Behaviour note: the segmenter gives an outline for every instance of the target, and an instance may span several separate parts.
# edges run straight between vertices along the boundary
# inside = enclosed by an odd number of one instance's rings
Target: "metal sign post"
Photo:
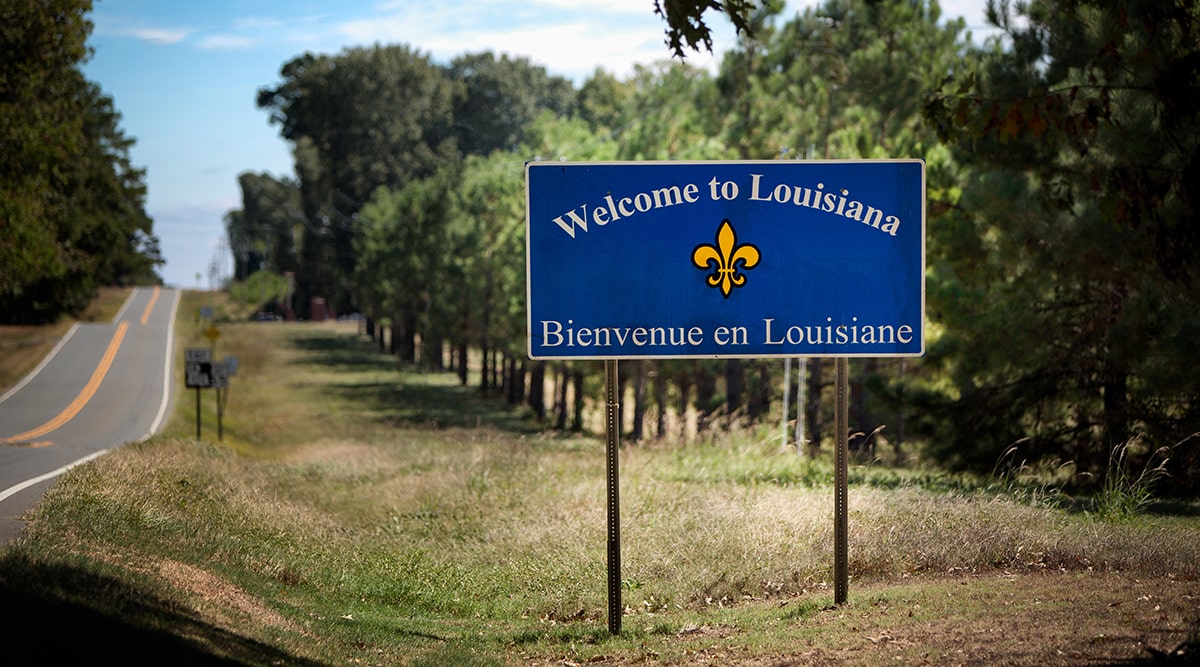
[[[621,591],[619,485],[618,458],[620,434],[620,404],[617,360],[613,359],[605,361],[606,395],[606,453],[608,550],[607,554],[608,576],[608,626],[611,633],[615,635],[620,633],[623,610]]]
[[[185,360],[185,388],[196,388],[196,439],[201,438],[201,389],[212,386],[212,354],[210,349],[204,348],[188,348],[184,350]]]
[[[227,366],[227,362],[214,362],[212,365],[212,386],[216,393],[216,401],[218,432],[218,441],[223,443],[223,419],[224,409],[226,402],[229,383],[229,371]]]
[[[835,418],[836,426],[834,540],[834,574],[835,586],[834,601],[838,606],[847,600],[848,590],[848,409],[848,358],[838,357],[836,361],[836,397]]]

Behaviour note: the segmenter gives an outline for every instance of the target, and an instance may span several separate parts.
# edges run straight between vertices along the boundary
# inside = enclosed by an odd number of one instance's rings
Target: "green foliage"
[[[754,7],[753,0],[668,0],[654,0],[655,13],[660,15],[667,23],[667,45],[673,55],[683,59],[685,55],[685,46],[691,50],[698,50],[702,46],[706,51],[712,52],[712,40],[711,31],[704,19],[705,12],[712,10],[725,13],[739,32],[749,31],[750,14]]]
[[[282,137],[295,143],[304,227],[302,246],[304,255],[298,274],[298,303],[308,303],[308,296],[324,296],[338,313],[353,303],[355,215],[378,188],[400,188],[410,180],[428,177],[454,155],[453,104],[460,89],[427,56],[406,46],[349,47],[336,56],[305,54],[283,65],[280,85],[258,91],[258,107],[271,112],[271,122],[280,124]]]
[[[729,13],[740,33],[714,75],[675,60],[640,66],[622,80],[599,69],[578,88],[523,59],[480,53],[461,55],[442,68],[408,46],[351,49],[335,56],[306,54],[285,64],[280,85],[260,92],[259,101],[295,147],[297,186],[251,176],[243,180],[244,209],[228,220],[244,269],[295,262],[303,292],[335,296],[335,309],[359,308],[375,322],[387,322],[395,353],[437,367],[449,342],[465,382],[468,345],[483,352],[480,386],[505,385],[514,403],[527,389],[535,414],[544,413],[541,386],[556,385],[556,425],[565,429],[568,391],[595,395],[592,366],[566,365],[524,367],[523,165],[527,160],[838,159],[921,157],[927,162],[927,358],[920,360],[855,362],[851,379],[852,429],[891,444],[890,461],[914,457],[914,437],[926,458],[952,469],[987,473],[1015,441],[1032,470],[1067,460],[1079,471],[1062,488],[1099,483],[1111,447],[1137,432],[1159,442],[1200,430],[1200,400],[1193,377],[1200,320],[1194,256],[1200,248],[1191,182],[1197,165],[1196,14],[1176,3],[1053,1],[996,4],[994,15],[1007,39],[971,46],[961,20],[945,21],[937,3],[906,0],[830,0],[785,18],[781,3],[662,2],[655,6],[678,36],[673,50],[703,47],[709,9]],[[656,436],[761,420],[778,391],[777,372],[762,363],[646,362],[632,378],[634,432],[640,439],[647,411],[657,412]],[[813,453],[829,438],[829,376],[814,359],[804,380]],[[1159,487],[1191,488],[1200,465],[1200,452],[1186,446],[1174,458],[1180,469]],[[573,428],[583,428],[586,395],[576,400]],[[884,458],[869,448],[863,460]]]
[[[276,303],[285,298],[288,286],[286,278],[280,275],[266,271],[256,271],[243,281],[235,282],[229,286],[228,291],[231,298],[244,310],[252,308],[252,312],[274,312]]]
[[[953,373],[957,392],[943,405],[947,425],[951,411],[982,418],[960,420],[941,442],[983,462],[1018,437],[1027,437],[1039,455],[1066,457],[1099,476],[1113,447],[1138,431],[1155,440],[1176,440],[1200,427],[1200,402],[1193,377],[1182,370],[1200,363],[1193,341],[1200,325],[1194,304],[1200,294],[1200,276],[1190,260],[1200,249],[1194,181],[1200,143],[1193,129],[1200,116],[1200,81],[1194,75],[1200,37],[1200,16],[1180,3],[1050,1],[999,5],[996,18],[1012,42],[1011,49],[995,44],[981,56],[982,67],[951,78],[927,99],[926,116],[979,175],[968,181],[951,224],[936,231],[939,257],[930,298],[945,319],[947,337],[931,355]],[[1176,482],[1194,483],[1195,466],[1189,465]],[[1013,20],[1012,9],[1022,13],[1025,23]]]
[[[1144,462],[1136,469],[1135,458],[1144,444],[1139,437],[1117,446],[1110,452],[1104,480],[1100,490],[1096,495],[1092,509],[1099,518],[1107,520],[1128,520],[1145,512],[1154,497],[1155,486],[1169,475],[1167,468],[1171,448],[1161,447],[1141,457]]]
[[[512,58],[503,53],[498,59],[490,52],[457,56],[448,67],[447,76],[462,85],[463,92],[456,101],[454,115],[458,149],[462,154],[486,156],[496,150],[507,151],[515,150],[526,140],[528,132],[538,115],[547,110],[558,117],[570,115],[577,95],[570,81],[561,77],[548,75],[544,67],[533,65],[527,58]]]
[[[289,178],[278,179],[266,173],[256,174],[247,172],[239,175],[238,181],[242,194],[242,208],[226,215],[226,230],[234,260],[234,281],[240,281],[262,269],[281,274],[286,271],[295,271],[297,267],[297,238],[301,236],[306,222],[301,209],[300,191],[296,182]]]
[[[6,5],[0,35],[0,70],[0,175],[0,318],[7,322],[46,323],[65,313],[78,313],[89,302],[98,286],[158,282],[155,269],[162,262],[144,205],[144,173],[129,163],[131,141],[118,129],[119,115],[97,86],[85,80],[78,67],[87,55],[86,40],[92,25],[86,18],[91,2],[71,0],[40,2],[22,0]]]

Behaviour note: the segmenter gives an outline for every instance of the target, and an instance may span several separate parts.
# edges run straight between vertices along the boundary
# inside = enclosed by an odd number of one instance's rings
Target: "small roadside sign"
[[[206,361],[204,362],[188,362],[185,366],[185,384],[186,388],[208,388],[213,386],[213,364]]]
[[[206,363],[211,362],[211,350],[208,348],[187,348],[184,350],[185,356],[185,362],[190,363]]]
[[[233,376],[237,374],[238,364],[238,358],[235,356],[225,356],[224,363],[226,367],[228,376]]]
[[[211,364],[212,382],[211,387],[218,389],[224,389],[229,387],[229,373],[228,368],[225,362],[215,362]]]
[[[214,342],[219,338],[220,334],[219,330],[214,326],[210,326],[204,331],[204,335],[210,342]]]

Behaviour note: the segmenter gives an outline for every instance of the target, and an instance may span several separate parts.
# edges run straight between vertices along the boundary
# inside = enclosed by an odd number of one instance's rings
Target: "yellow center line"
[[[43,425],[29,431],[6,438],[0,439],[0,443],[5,444],[38,438],[57,429],[76,416],[81,409],[91,400],[110,368],[114,360],[128,328],[128,322],[122,322],[118,324],[116,332],[99,364],[88,382],[77,397],[58,415]]]
[[[160,287],[155,285],[150,299],[141,317],[141,325],[147,325],[149,318],[160,292]]]

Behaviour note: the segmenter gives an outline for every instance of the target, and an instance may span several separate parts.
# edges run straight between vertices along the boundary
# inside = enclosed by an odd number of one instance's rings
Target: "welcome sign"
[[[875,161],[571,162],[534,162],[526,164],[527,210],[527,303],[529,354],[533,359],[581,359],[810,356],[921,356],[925,349],[924,316],[925,165],[920,159]]]

